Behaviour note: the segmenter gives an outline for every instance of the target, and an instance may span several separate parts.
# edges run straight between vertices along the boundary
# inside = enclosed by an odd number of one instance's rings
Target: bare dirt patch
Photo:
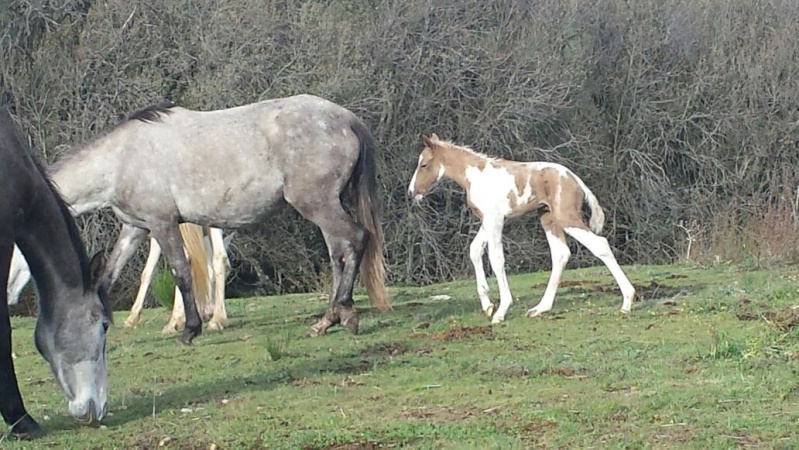
[[[758,312],[744,309],[735,315],[740,320],[762,320],[776,330],[782,332],[787,332],[799,326],[799,308],[793,306],[791,307],[786,307],[773,310],[760,311]]]
[[[494,338],[493,329],[489,326],[459,326],[432,335],[433,339],[444,342],[463,340],[482,337],[485,338]]]
[[[343,444],[333,444],[328,446],[320,447],[305,447],[304,450],[374,450],[386,448],[384,445],[378,443],[372,442],[359,442]]]
[[[405,344],[395,342],[393,343],[385,343],[366,348],[361,350],[360,354],[367,357],[388,355],[392,356],[404,354],[410,350]]]

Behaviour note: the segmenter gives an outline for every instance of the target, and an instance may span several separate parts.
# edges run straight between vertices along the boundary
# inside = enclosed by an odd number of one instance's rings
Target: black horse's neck
[[[86,275],[88,262],[75,226],[73,222],[63,216],[68,213],[55,197],[54,193],[44,193],[37,208],[29,213],[25,231],[18,236],[17,243],[26,259],[38,290],[40,299],[40,308],[47,311],[42,318],[47,318],[55,305],[55,297],[65,290],[85,290],[88,282]],[[45,198],[49,194],[54,198]]]

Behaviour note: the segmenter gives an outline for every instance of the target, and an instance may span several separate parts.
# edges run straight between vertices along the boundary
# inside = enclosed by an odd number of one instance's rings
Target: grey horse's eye
[[[104,332],[108,332],[107,331],[109,327],[109,323],[107,321],[103,321],[102,324]]]

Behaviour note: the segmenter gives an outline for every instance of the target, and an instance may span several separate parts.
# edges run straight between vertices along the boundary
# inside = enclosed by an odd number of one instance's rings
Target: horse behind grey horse
[[[333,272],[333,289],[325,316],[311,328],[310,335],[322,335],[333,324],[341,323],[357,334],[359,321],[351,295],[359,266],[372,304],[382,311],[390,307],[384,284],[383,239],[379,215],[373,138],[364,123],[353,112],[324,99],[307,94],[214,111],[200,112],[170,105],[158,105],[137,111],[104,135],[76,147],[53,165],[50,174],[76,215],[109,205],[124,224],[108,262],[105,277],[113,285],[121,268],[150,231],[160,246],[171,267],[184,301],[186,325],[179,342],[189,345],[202,329],[191,289],[191,277],[178,226],[182,221],[215,228],[233,228],[264,221],[277,206],[286,202],[319,227],[327,244]],[[355,212],[355,219],[344,206],[347,202]]]
[[[35,346],[47,362],[69,401],[69,414],[83,422],[94,423],[102,419],[106,412],[107,376],[105,355],[107,326],[111,321],[103,290],[98,284],[103,266],[103,258],[99,253],[89,261],[73,219],[62,199],[47,179],[37,161],[26,150],[6,109],[0,110],[0,218],[0,284],[7,284],[10,263],[15,242],[28,262],[39,293],[39,309],[35,332]],[[0,412],[14,435],[30,439],[40,433],[39,425],[26,411],[17,383],[12,356],[10,321],[5,288],[0,301]]]

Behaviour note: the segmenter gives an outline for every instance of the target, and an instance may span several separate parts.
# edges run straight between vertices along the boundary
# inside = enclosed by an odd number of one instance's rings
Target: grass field
[[[338,449],[416,448],[420,449],[641,448],[795,448],[799,443],[799,326],[792,328],[799,319],[797,270],[789,267],[767,271],[740,267],[645,266],[625,268],[641,294],[629,318],[620,314],[621,297],[604,267],[567,271],[553,311],[543,318],[529,319],[523,315],[541,296],[549,272],[511,277],[511,286],[517,299],[505,323],[491,327],[480,311],[472,279],[421,288],[392,288],[395,311],[381,315],[368,311],[363,296],[357,298],[363,307],[360,335],[354,336],[339,327],[323,338],[305,338],[305,333],[325,304],[316,294],[229,300],[230,327],[222,332],[204,333],[190,349],[159,333],[169,314],[163,309],[145,310],[144,324],[137,329],[111,328],[109,338],[110,414],[102,428],[79,427],[66,414],[66,403],[32,342],[32,319],[13,318],[17,371],[28,410],[43,426],[44,436],[33,443],[4,438],[5,448],[203,448]],[[433,295],[449,295],[449,300],[433,300]],[[126,313],[119,312],[115,321],[121,325]]]

